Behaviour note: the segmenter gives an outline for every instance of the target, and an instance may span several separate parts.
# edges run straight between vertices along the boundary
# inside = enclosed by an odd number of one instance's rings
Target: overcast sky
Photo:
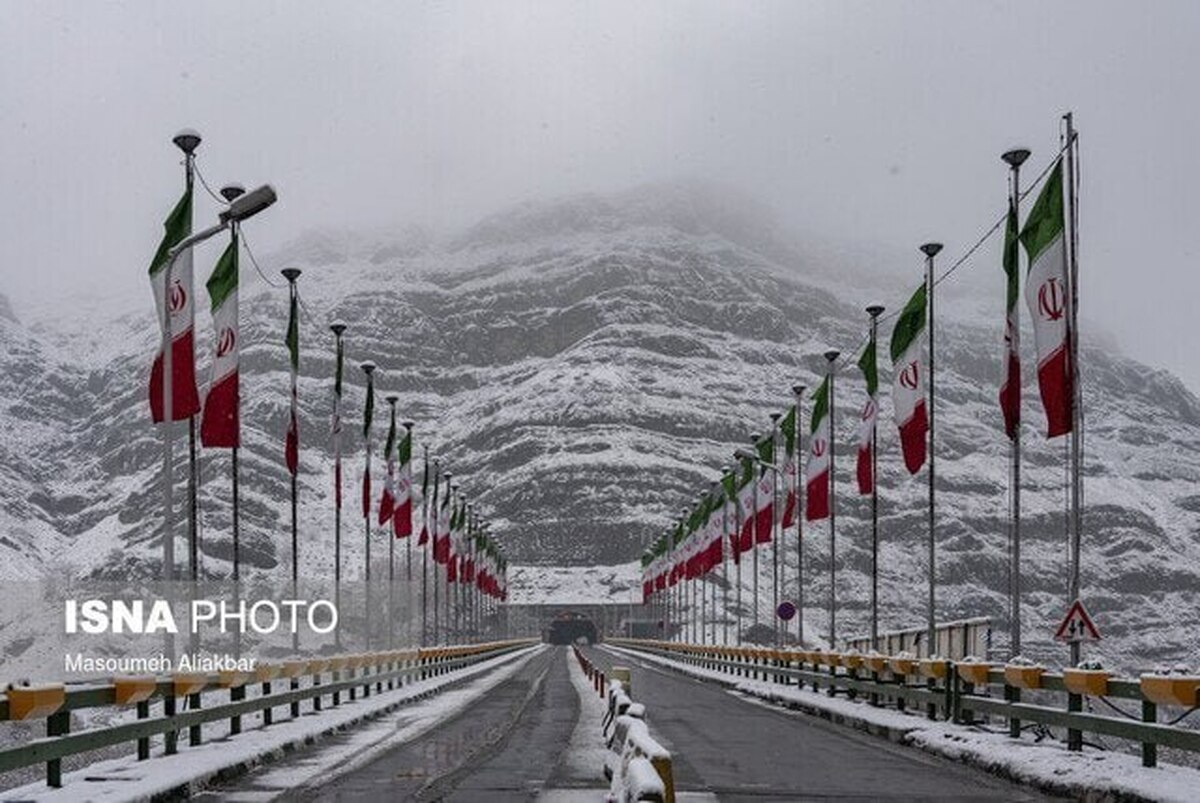
[[[1108,327],[1130,355],[1173,370],[1200,392],[1200,359],[1193,313],[1200,287],[1196,258],[1200,227],[1200,109],[1194,84],[1200,72],[1200,3],[892,2],[482,2],[476,3],[58,2],[9,0],[0,32],[0,287],[19,307],[99,288],[150,299],[144,271],[182,178],[171,136],[184,125],[203,133],[200,167],[214,183],[272,181],[282,197],[278,206],[246,228],[257,251],[267,252],[314,225],[372,228],[411,222],[454,227],[516,200],[682,177],[708,178],[736,186],[778,210],[780,220],[798,236],[873,257],[880,271],[920,273],[917,243],[942,239],[950,256],[962,253],[1003,210],[1006,178],[998,153],[1018,143],[1034,150],[1030,172],[1037,172],[1057,150],[1061,112],[1074,110],[1082,145],[1081,261],[1084,314]],[[964,280],[1000,290],[993,248],[964,269]]]

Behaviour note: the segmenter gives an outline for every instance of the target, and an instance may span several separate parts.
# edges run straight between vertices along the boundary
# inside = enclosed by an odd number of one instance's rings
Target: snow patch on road
[[[580,697],[580,713],[565,758],[565,765],[572,778],[602,781],[605,758],[608,751],[603,734],[602,722],[606,711],[604,703],[599,694],[590,684],[572,651],[567,657],[571,682]]]

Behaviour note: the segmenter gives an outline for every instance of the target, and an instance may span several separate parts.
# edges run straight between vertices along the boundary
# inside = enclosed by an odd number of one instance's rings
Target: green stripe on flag
[[[1063,233],[1064,229],[1062,162],[1061,157],[1053,169],[1026,220],[1025,226],[1020,233],[1020,239],[1027,252],[1031,268],[1033,263],[1043,251]]]
[[[231,294],[236,292],[238,285],[238,250],[236,242],[231,242],[222,254],[215,267],[206,285],[211,301],[211,309],[214,314]]]
[[[288,323],[285,343],[288,349],[291,366],[293,371],[298,371],[299,361],[299,344],[297,295],[293,289],[290,301]]]
[[[402,440],[399,447],[399,463],[401,466],[406,465],[411,462],[412,444],[412,430],[406,430],[405,436]]]
[[[781,420],[780,427],[784,437],[785,454],[789,457],[794,454],[796,446],[796,408],[794,405],[789,407],[787,412]]]
[[[926,317],[926,285],[922,283],[902,310],[892,334],[890,349],[891,356],[893,363],[898,362],[909,347],[920,335],[925,327]]]
[[[1008,211],[1003,256],[1003,266],[1006,276],[1006,311],[1011,312],[1017,303],[1019,294],[1018,257],[1018,244],[1019,240],[1017,212],[1010,200]]]
[[[190,228],[192,205],[192,194],[190,184],[169,215],[164,224],[165,231],[148,271],[152,276],[165,269],[169,251],[190,234]]]
[[[828,414],[829,400],[829,378],[826,377],[816,392],[814,407],[811,416],[811,433],[815,433],[818,429],[823,419]]]
[[[871,337],[857,363],[866,380],[868,396],[876,397],[878,385],[877,358],[877,351],[875,338]]]

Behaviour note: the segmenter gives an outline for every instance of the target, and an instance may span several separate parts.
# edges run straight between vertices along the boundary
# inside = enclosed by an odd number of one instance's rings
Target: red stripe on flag
[[[828,469],[807,482],[806,489],[806,519],[810,521],[822,519],[829,516],[829,474]]]
[[[337,509],[341,511],[342,505],[342,467],[340,458],[335,461],[334,483],[335,481],[335,504]]]
[[[289,419],[289,425],[285,441],[285,462],[288,470],[291,475],[295,476],[298,471],[298,423],[293,412]]]
[[[859,446],[857,457],[856,475],[860,495],[869,495],[873,492],[872,450],[870,443]]]
[[[412,532],[412,502],[411,497],[396,509],[393,520],[393,531],[396,538],[405,538],[411,536]]]
[[[774,504],[772,503],[757,512],[756,521],[755,527],[757,544],[771,543],[774,517]]]
[[[1039,389],[1047,421],[1047,439],[1072,432],[1072,415],[1071,410],[1073,391],[1071,375],[1069,369],[1066,347],[1060,347],[1038,366]]]
[[[200,411],[200,404],[195,377],[193,331],[190,329],[172,342],[172,414],[175,421],[186,420]],[[160,423],[164,420],[163,405],[163,375],[162,354],[160,350],[153,363],[149,385],[149,397],[153,423]]]
[[[239,373],[233,372],[225,377],[210,389],[205,399],[200,430],[202,446],[206,448],[234,448],[239,446]]]
[[[1011,439],[1015,436],[1019,415],[1021,396],[1020,362],[1018,356],[1008,351],[1006,378],[1000,389],[999,396],[999,402],[1003,415],[1006,435]]]
[[[362,489],[362,514],[364,518],[368,518],[370,513],[371,479],[369,469],[364,471]]]
[[[900,435],[903,455],[906,467],[910,474],[915,474],[920,470],[926,459],[928,423],[925,400],[921,399],[917,404],[910,419],[900,426]]]

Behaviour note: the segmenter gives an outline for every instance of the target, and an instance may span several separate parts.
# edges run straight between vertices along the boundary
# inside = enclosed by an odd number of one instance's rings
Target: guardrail
[[[924,707],[927,716],[965,724],[978,722],[977,715],[993,715],[1007,719],[1010,736],[1019,737],[1025,722],[1066,729],[1069,750],[1081,750],[1085,733],[1110,736],[1140,743],[1143,766],[1156,767],[1158,745],[1200,753],[1200,731],[1178,726],[1200,707],[1200,676],[1146,674],[1135,680],[1113,677],[1109,671],[1078,668],[1052,672],[1041,666],[869,654],[697,645],[634,639],[610,639],[609,644],[659,655],[726,674],[787,684],[811,685],[814,691],[821,689],[853,699],[860,697],[873,706]],[[1085,699],[1097,699],[1116,714],[1108,716],[1082,710]],[[1136,701],[1138,712],[1125,711],[1112,699]],[[1160,706],[1173,715],[1165,722],[1159,722]],[[1025,691],[1036,697],[1039,703],[1021,701]],[[1058,705],[1040,704],[1057,700]]]
[[[276,709],[287,708],[292,719],[300,716],[302,703],[310,703],[312,711],[320,711],[325,702],[338,707],[345,692],[352,701],[360,691],[363,697],[413,682],[446,673],[532,644],[535,640],[514,640],[488,643],[315,657],[257,664],[253,672],[175,673],[164,676],[116,676],[106,682],[10,687],[0,698],[0,722],[46,721],[46,737],[23,745],[0,750],[0,773],[45,762],[47,785],[61,787],[61,762],[64,757],[135,741],[138,761],[150,758],[152,737],[163,735],[164,755],[178,753],[180,732],[187,729],[189,746],[201,745],[203,724],[229,719],[229,735],[241,733],[242,716],[261,712],[263,728],[272,725]],[[71,714],[77,710],[114,707],[135,709],[136,721],[71,733]],[[205,706],[215,694],[227,695],[228,702]],[[258,697],[247,698],[247,686],[260,685]],[[152,716],[151,706],[161,704],[161,715]],[[179,712],[179,699],[185,700],[186,711]]]
[[[875,651],[891,655],[909,652],[921,657],[930,653],[952,659],[960,659],[971,655],[986,656],[991,654],[992,646],[991,618],[987,617],[977,617],[938,624],[935,629],[935,640],[933,650],[928,650],[927,627],[911,628],[879,633],[873,644],[870,635],[857,635],[840,641],[843,650],[864,653]]]

